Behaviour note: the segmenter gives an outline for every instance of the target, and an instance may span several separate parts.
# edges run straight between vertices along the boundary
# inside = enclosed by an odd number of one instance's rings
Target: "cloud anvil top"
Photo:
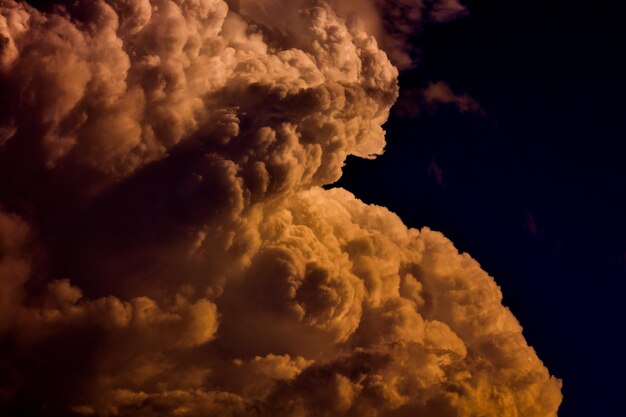
[[[66,2],[52,7],[11,0],[0,0],[0,395],[0,414],[10,416],[366,416],[555,416],[561,400],[561,382],[551,375],[524,338],[520,324],[505,306],[497,283],[468,254],[461,254],[440,232],[407,228],[389,209],[363,203],[343,188],[322,189],[340,178],[347,156],[370,158],[382,154],[386,140],[383,126],[398,95],[398,67],[410,66],[410,34],[425,22],[441,22],[465,12],[457,1],[361,0],[346,1],[210,0],[108,0]],[[451,92],[441,83],[430,88],[440,100],[451,100]],[[464,97],[468,109],[479,105]]]

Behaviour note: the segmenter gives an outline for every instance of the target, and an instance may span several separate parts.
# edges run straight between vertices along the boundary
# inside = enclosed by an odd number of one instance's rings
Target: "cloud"
[[[525,215],[524,228],[530,235],[534,236],[538,236],[540,232],[537,223],[536,217],[530,212],[526,212]]]
[[[469,113],[481,116],[485,116],[486,112],[478,102],[467,94],[458,94],[453,91],[449,85],[442,81],[430,82],[426,87],[419,89],[408,89],[403,92],[395,108],[396,113],[402,117],[416,117],[423,111],[434,112],[441,108],[450,107],[454,108],[461,113]]]
[[[439,81],[440,82],[431,83],[424,89],[423,94],[424,100],[428,106],[447,105],[451,105],[457,108],[462,113],[470,112],[481,115],[484,114],[484,111],[478,102],[477,102],[467,94],[459,95],[454,93],[446,83]]]
[[[522,328],[507,308],[493,279],[470,256],[460,253],[438,232],[411,229],[385,208],[364,204],[346,190],[320,188],[337,180],[348,154],[370,159],[383,152],[385,140],[383,125],[398,94],[396,61],[412,26],[442,20],[460,11],[458,4],[298,1],[290,2],[123,0],[73,2],[40,10],[20,1],[0,0],[0,338],[0,409],[5,415],[184,416],[310,416],[496,415],[555,416],[561,399],[560,381],[552,377],[522,336]],[[431,100],[455,103],[444,88],[434,86]],[[389,31],[391,20],[397,19],[397,32]]]
[[[437,186],[444,186],[443,170],[442,169],[437,162],[433,159],[432,159],[427,171],[430,178],[431,177],[432,178]]]

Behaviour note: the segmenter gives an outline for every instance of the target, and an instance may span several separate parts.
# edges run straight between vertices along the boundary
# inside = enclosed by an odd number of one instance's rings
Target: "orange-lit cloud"
[[[552,377],[523,338],[521,326],[503,304],[500,289],[480,266],[436,231],[410,229],[385,208],[366,205],[343,189],[323,190],[321,186],[338,180],[347,155],[370,158],[384,151],[384,124],[398,93],[396,69],[380,45],[394,55],[404,40],[386,30],[391,5],[378,2],[270,1],[250,2],[143,0],[83,1],[44,13],[22,2],[0,0],[0,316],[0,409],[4,415],[182,416],[350,416],[459,415],[554,416],[561,400],[560,381]],[[444,19],[446,8],[459,13],[458,3],[427,5],[401,1],[402,10],[414,10],[415,22]],[[357,5],[368,11],[360,20]]]

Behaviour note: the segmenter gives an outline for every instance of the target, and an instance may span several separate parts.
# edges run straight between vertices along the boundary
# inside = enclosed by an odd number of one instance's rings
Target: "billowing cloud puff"
[[[289,236],[297,230],[303,238],[298,246],[305,250],[323,242],[324,254],[314,258],[330,257],[333,261],[324,269],[325,277],[341,276],[350,289],[332,283],[331,278],[318,294],[340,294],[333,298],[358,305],[343,316],[342,339],[329,346],[322,337],[317,346],[319,359],[289,384],[281,384],[269,398],[269,415],[432,415],[553,415],[560,401],[560,383],[549,375],[531,348],[526,345],[518,322],[501,303],[502,295],[494,281],[467,255],[458,253],[451,243],[440,234],[426,229],[419,231],[406,228],[397,217],[383,208],[365,205],[343,190],[312,189],[292,199],[286,211],[275,217],[281,224],[282,246],[292,247],[295,243]],[[304,321],[304,326],[313,327],[304,333],[309,335],[308,350],[315,346],[314,330],[317,324]],[[304,274],[303,282],[293,290],[295,300],[309,280],[317,280]],[[350,296],[364,287],[365,293],[361,299]],[[337,319],[327,312],[325,323],[334,323]],[[333,312],[339,310],[330,302],[326,309]]]
[[[344,190],[319,188],[338,179],[347,155],[371,158],[383,151],[385,139],[382,127],[397,96],[397,72],[386,53],[397,63],[411,24],[444,20],[463,10],[456,2],[301,1],[141,0],[82,1],[38,9],[23,2],[0,0],[0,316],[0,411],[7,416],[344,416],[465,415],[554,416],[561,400],[560,381],[551,376],[524,339],[520,325],[503,303],[496,282],[468,255],[459,253],[445,237],[428,229],[410,229],[385,208],[366,205]],[[389,22],[395,19],[398,33],[389,30]]]
[[[268,35],[263,20],[251,24],[240,15],[229,11],[222,0],[186,2],[139,1],[85,2],[65,7],[59,14],[44,14],[23,3],[3,1],[1,22],[2,38],[2,139],[14,158],[23,158],[49,168],[116,179],[123,178],[150,162],[164,158],[176,145],[195,136],[205,150],[238,163],[259,191],[297,187],[303,184],[321,184],[338,179],[343,161],[348,154],[367,156],[382,152],[385,136],[381,127],[397,94],[396,71],[371,36],[337,16],[325,3],[292,2],[293,18],[282,22],[281,45]]]

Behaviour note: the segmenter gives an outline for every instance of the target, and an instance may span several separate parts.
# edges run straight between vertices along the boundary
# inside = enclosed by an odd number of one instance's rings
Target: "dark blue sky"
[[[431,28],[413,42],[421,49],[418,67],[401,76],[401,90],[405,92],[422,88],[430,81],[446,81],[456,93],[467,93],[481,104],[487,115],[462,114],[450,105],[411,118],[394,113],[386,127],[388,134],[387,152],[375,161],[350,159],[339,184],[367,202],[387,206],[412,227],[428,226],[446,234],[460,250],[469,252],[494,277],[503,290],[505,303],[522,323],[526,337],[553,374],[564,380],[561,416],[626,416],[621,400],[625,387],[622,376],[626,373],[623,306],[626,287],[626,90],[624,53],[626,49],[626,31],[622,15],[611,3],[593,2],[585,6],[563,1],[466,1],[471,15],[463,20]],[[435,170],[441,170],[441,183],[436,180]]]

